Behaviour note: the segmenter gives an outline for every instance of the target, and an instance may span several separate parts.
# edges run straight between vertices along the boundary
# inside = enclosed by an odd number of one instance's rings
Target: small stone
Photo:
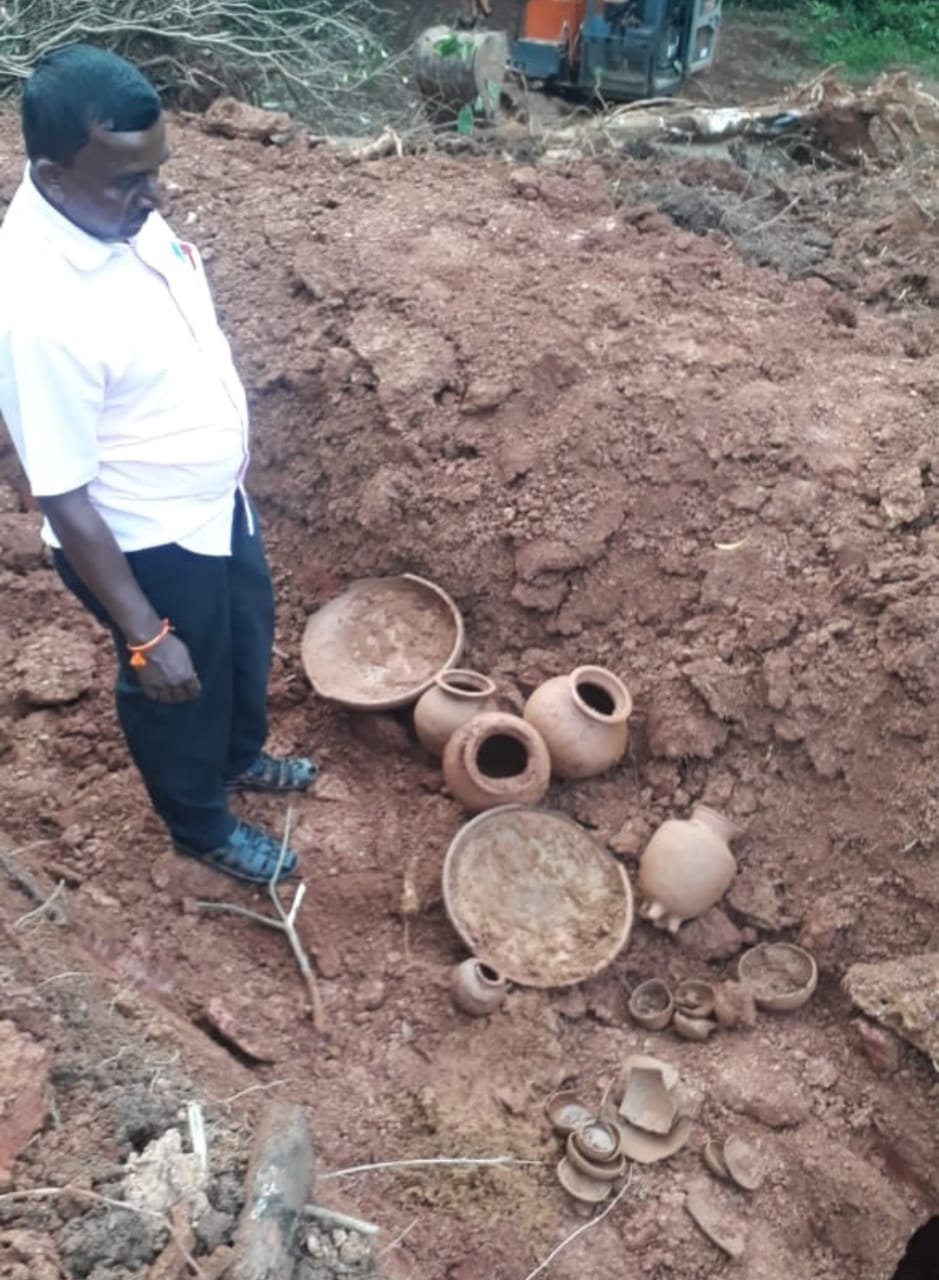
[[[354,1267],[360,1265],[369,1258],[371,1250],[370,1244],[366,1238],[356,1233],[351,1235],[339,1246],[338,1255],[339,1262],[346,1266]]]
[[[578,985],[567,989],[554,1000],[554,1010],[570,1021],[576,1021],[587,1015],[587,1002],[582,990]]]
[[[886,519],[888,528],[893,529],[912,523],[926,513],[926,500],[920,467],[915,462],[896,466],[884,476],[880,486],[881,509]]]
[[[275,1061],[268,1048],[255,1041],[249,1031],[247,1034],[235,1012],[219,997],[213,997],[205,1007],[204,1013],[206,1020],[219,1036],[247,1057],[259,1062],[268,1063]]]
[[[42,567],[44,560],[44,550],[40,535],[42,519],[39,515],[16,513],[0,513],[0,566],[16,573],[25,573]]]
[[[624,857],[638,857],[648,839],[649,833],[649,827],[643,820],[636,818],[631,818],[626,820],[609,841],[609,848],[615,853]]]
[[[371,1011],[377,1010],[383,1005],[387,997],[387,986],[380,978],[368,979],[360,985],[355,994],[355,1003],[361,1009]]]
[[[682,926],[677,936],[679,947],[704,961],[716,961],[727,960],[738,954],[744,945],[741,932],[731,921],[721,908],[713,907],[701,916]]]
[[[728,1028],[751,1027],[756,1024],[757,1010],[754,996],[751,988],[741,982],[727,981],[716,986],[714,994],[715,998],[714,1016],[720,1025]]]
[[[205,132],[219,134],[230,139],[241,138],[256,141],[270,141],[274,135],[288,132],[292,123],[287,113],[270,111],[241,102],[229,97],[221,97],[214,100],[203,116],[202,124]]]
[[[884,1029],[860,1018],[852,1021],[851,1026],[855,1030],[860,1049],[874,1070],[881,1074],[890,1075],[899,1070],[900,1060],[900,1046],[897,1038]]]
[[[24,641],[14,661],[16,693],[30,705],[40,707],[64,705],[77,701],[94,683],[96,669],[95,646],[90,640],[55,625],[37,629]]]
[[[842,984],[847,995],[860,1010],[909,1041],[926,1055],[939,1070],[939,1019],[935,1016],[939,1005],[939,952],[931,952],[880,962],[855,964],[847,971]]]

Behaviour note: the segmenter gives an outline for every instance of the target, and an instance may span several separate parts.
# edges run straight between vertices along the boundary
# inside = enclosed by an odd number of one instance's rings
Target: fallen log
[[[414,57],[415,80],[419,91],[433,114],[440,118],[455,118],[466,106],[476,114],[491,118],[498,107],[509,59],[508,39],[505,32],[487,31],[457,31],[445,25],[426,29],[417,40]]]
[[[311,1198],[314,1175],[314,1156],[309,1128],[300,1105],[274,1102],[265,1109],[256,1134],[246,1180],[246,1198],[235,1236],[233,1256],[230,1271],[231,1280],[291,1280],[297,1259],[292,1249],[301,1210]]]

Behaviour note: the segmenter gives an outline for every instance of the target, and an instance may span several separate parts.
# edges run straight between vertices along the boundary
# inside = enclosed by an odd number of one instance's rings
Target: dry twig
[[[22,928],[31,923],[46,917],[50,918],[57,924],[62,925],[66,923],[66,917],[63,909],[57,905],[57,901],[66,888],[64,880],[59,880],[56,886],[50,895],[40,902],[39,906],[19,917],[14,923],[14,928]]]
[[[504,1156],[481,1158],[459,1158],[435,1157],[389,1161],[355,1166],[318,1175],[320,1180],[328,1180],[343,1177],[347,1177],[369,1172],[403,1168],[437,1167],[444,1166],[461,1167],[485,1167],[544,1166],[544,1161]]]
[[[315,1029],[322,1034],[325,1028],[325,1017],[319,989],[304,947],[298,936],[295,925],[296,917],[306,893],[306,884],[300,881],[289,909],[284,907],[280,899],[277,886],[288,845],[292,821],[292,810],[288,808],[285,820],[284,833],[275,869],[268,884],[269,895],[276,913],[276,919],[233,904],[221,902],[198,901],[197,906],[204,911],[220,911],[242,916],[262,925],[278,930],[286,936],[309,994],[311,1018]]]

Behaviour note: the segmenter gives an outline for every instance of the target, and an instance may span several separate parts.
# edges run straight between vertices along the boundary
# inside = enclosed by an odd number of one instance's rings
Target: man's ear
[[[32,163],[32,171],[36,182],[42,192],[53,200],[63,200],[65,192],[64,182],[66,170],[66,166],[49,158],[41,157]]]

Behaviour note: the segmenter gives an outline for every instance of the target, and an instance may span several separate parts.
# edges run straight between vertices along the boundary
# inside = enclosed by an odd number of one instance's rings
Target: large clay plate
[[[464,622],[453,600],[437,585],[411,574],[398,577],[360,580],[309,617],[302,643],[302,662],[315,692],[325,698],[356,709],[376,711],[409,705],[430,687],[438,673],[458,663],[464,644]]]
[[[632,892],[624,869],[584,829],[561,813],[524,806],[507,806],[481,813],[458,832],[447,852],[443,872],[443,894],[450,921],[470,950],[516,983],[537,988],[559,987],[578,983],[607,967],[627,942],[633,919]]]

